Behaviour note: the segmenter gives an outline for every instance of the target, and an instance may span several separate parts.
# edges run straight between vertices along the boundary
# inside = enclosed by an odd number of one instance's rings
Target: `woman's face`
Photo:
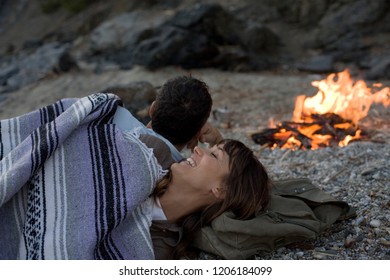
[[[222,184],[222,180],[229,172],[229,156],[223,149],[223,144],[217,145],[209,149],[205,148],[195,147],[192,154],[189,158],[178,163],[173,164],[171,167],[173,180],[179,183],[201,190],[204,189],[206,193],[210,187],[220,187]]]

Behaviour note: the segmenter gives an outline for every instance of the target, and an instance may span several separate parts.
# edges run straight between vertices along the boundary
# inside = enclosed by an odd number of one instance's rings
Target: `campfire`
[[[292,121],[285,121],[277,124],[271,123],[269,128],[257,133],[253,134],[252,138],[256,143],[274,148],[291,149],[317,149],[321,147],[332,146],[345,146],[352,141],[357,141],[366,138],[365,132],[360,129],[358,125],[360,120],[367,116],[372,104],[383,104],[386,108],[390,103],[390,92],[389,87],[384,87],[380,84],[373,84],[370,89],[363,80],[353,81],[348,70],[342,72],[330,74],[325,80],[313,81],[312,85],[318,89],[317,94],[312,97],[308,97],[303,95],[297,97]]]

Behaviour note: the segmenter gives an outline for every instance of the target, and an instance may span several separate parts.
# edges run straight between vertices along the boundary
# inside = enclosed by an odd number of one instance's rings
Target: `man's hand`
[[[217,144],[224,139],[223,138],[223,137],[218,129],[213,126],[208,122],[201,128],[200,135],[198,140],[202,143],[208,143],[210,147],[211,147]]]
[[[208,143],[210,148],[211,147],[217,144],[224,139],[223,137],[217,128],[213,127],[210,123],[207,122],[201,129],[198,135],[200,135],[195,137],[187,143],[187,148],[193,151],[194,147],[198,146],[198,141],[202,143]]]

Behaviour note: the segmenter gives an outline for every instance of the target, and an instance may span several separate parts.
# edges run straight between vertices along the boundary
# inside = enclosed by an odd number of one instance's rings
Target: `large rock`
[[[244,49],[255,53],[262,54],[266,52],[270,52],[276,49],[279,45],[279,40],[278,36],[274,34],[271,30],[262,24],[256,23],[250,22],[252,23],[247,23],[241,31],[236,33],[239,34],[240,44]]]
[[[142,41],[137,45],[133,51],[132,58],[133,63],[146,66],[149,68],[156,68],[171,65],[179,65],[185,68],[197,68],[210,66],[210,62],[218,53],[218,48],[208,37],[202,34],[192,32],[172,26],[158,29],[152,37]]]
[[[131,59],[131,55],[135,47],[157,27],[161,25],[170,15],[166,13],[160,13],[153,11],[133,11],[135,12],[124,13],[102,23],[98,26],[85,38],[73,45],[72,50],[73,55],[88,62],[88,64],[94,65],[95,71],[105,71],[105,69],[115,69],[115,65],[122,69],[130,69],[134,65]]]
[[[274,49],[279,40],[273,32],[264,26],[259,24],[247,25],[221,6],[216,4],[197,4],[178,12],[169,20],[155,30],[146,38],[138,43],[132,53],[132,63],[144,65],[151,68],[155,68],[170,65],[179,65],[186,68],[215,67],[225,69],[236,69],[257,70],[266,68],[270,65],[264,55],[261,59],[265,63],[255,63],[260,59],[253,56],[253,53],[261,54]],[[227,50],[226,46],[236,46],[235,51],[221,53],[220,49]],[[237,51],[237,45],[243,49]],[[223,60],[223,58],[229,57],[233,59]],[[258,64],[262,64],[260,68],[256,68]]]
[[[330,6],[327,12],[318,24],[318,40],[321,42],[322,46],[328,49],[337,48],[337,41],[343,37],[351,33],[360,34],[365,34],[368,32],[376,33],[377,30],[370,28],[375,22],[380,21],[386,12],[389,12],[389,2],[386,0],[378,0],[374,1],[368,0],[346,0],[345,3],[341,3],[341,1],[337,1]],[[360,44],[355,47],[359,48]]]
[[[138,81],[123,85],[113,86],[105,89],[101,92],[113,93],[120,97],[123,103],[123,106],[129,110],[135,117],[145,124],[147,124],[150,120],[148,113],[148,110],[151,104],[156,98],[157,92],[153,85],[151,83],[144,81]]]
[[[375,80],[383,78],[388,79],[390,79],[390,55],[382,57],[377,57],[374,59],[372,59],[371,66],[369,70],[366,74],[366,78],[371,80]]]
[[[0,92],[12,91],[37,81],[45,77],[49,74],[54,72],[55,73],[65,72],[77,67],[76,63],[68,52],[69,44],[60,44],[55,42],[53,43],[49,43],[44,45],[31,54],[23,53],[18,56],[14,56],[9,62],[0,69],[0,81],[1,85]]]
[[[218,48],[218,44],[234,43],[238,43],[238,36],[233,27],[238,24],[237,20],[230,14],[225,11],[220,5],[212,4],[198,4],[188,8],[178,11],[173,17],[157,28],[136,46],[132,53],[132,61],[136,64],[144,65],[150,68],[162,67],[168,65],[179,65],[185,68],[194,68],[215,66],[212,63],[213,59],[219,54]]]
[[[245,25],[231,13],[218,4],[196,4],[185,9],[179,11],[169,20],[164,24],[167,26],[173,26],[196,33],[204,34],[206,36],[212,41],[219,45],[230,44],[237,44],[239,41],[239,35]]]
[[[309,58],[304,61],[297,63],[296,67],[300,70],[316,73],[321,73],[332,72],[335,70],[334,65],[333,66],[334,61],[333,57],[329,55],[317,55],[319,56],[314,56]]]
[[[164,13],[159,13],[143,11],[136,11],[134,12],[126,13],[104,22],[92,31],[89,37],[89,45],[92,53],[99,53],[112,52],[131,46],[140,41],[143,33],[160,25],[167,17]]]

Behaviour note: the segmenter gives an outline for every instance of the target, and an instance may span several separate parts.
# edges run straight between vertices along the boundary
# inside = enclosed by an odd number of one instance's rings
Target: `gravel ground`
[[[279,249],[271,255],[253,257],[259,259],[390,259],[390,109],[373,108],[368,117],[362,122],[362,126],[370,132],[372,142],[355,142],[343,148],[331,147],[310,151],[293,151],[264,148],[254,143],[248,135],[268,126],[269,119],[284,121],[290,120],[294,105],[294,98],[299,94],[313,95],[317,91],[310,85],[311,81],[324,78],[324,76],[292,73],[229,73],[209,69],[190,71],[193,76],[202,79],[209,85],[214,101],[214,110],[223,111],[227,106],[229,127],[226,118],[210,119],[215,125],[220,127],[225,137],[239,139],[251,147],[266,166],[273,180],[303,177],[309,178],[318,186],[334,196],[347,202],[357,209],[357,217],[334,225],[317,239]],[[123,85],[129,82],[142,80],[151,82],[155,86],[159,86],[169,78],[189,72],[176,68],[168,68],[157,71],[148,71],[142,68],[135,68],[129,71],[116,71],[99,74],[85,72],[69,73],[59,76],[54,76],[10,94],[5,95],[0,102],[0,118],[3,119],[22,114],[65,97],[78,97],[85,96],[112,86]],[[211,254],[201,254],[200,259],[215,259]],[[390,86],[390,81],[382,81],[385,85]]]
[[[327,148],[311,151],[293,151],[264,149],[254,148],[258,153],[261,160],[266,167],[274,180],[301,177],[310,178],[312,182],[336,198],[347,202],[357,209],[357,217],[346,221],[336,223],[328,230],[322,234],[316,239],[281,248],[269,255],[254,256],[255,259],[286,259],[290,260],[301,259],[311,260],[315,259],[372,260],[390,260],[390,170],[389,166],[390,158],[389,144],[383,144],[363,142],[355,142],[344,148]],[[202,254],[201,258],[214,258],[214,256]]]

